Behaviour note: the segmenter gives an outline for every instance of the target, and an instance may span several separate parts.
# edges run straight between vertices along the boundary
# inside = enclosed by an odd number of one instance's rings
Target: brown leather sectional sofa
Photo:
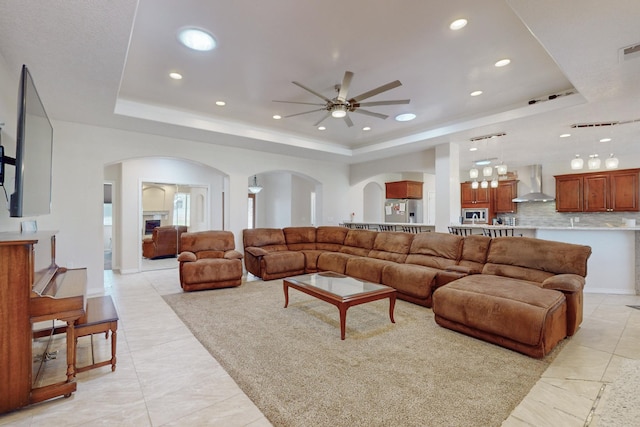
[[[243,238],[245,266],[248,272],[265,280],[269,280],[320,271],[331,271],[393,287],[401,299],[432,308],[437,322],[442,326],[536,357],[543,357],[563,339],[574,334],[582,320],[582,297],[591,247],[524,237],[457,236],[445,233],[426,233],[380,232],[331,226],[316,227],[296,227],[243,230]]]

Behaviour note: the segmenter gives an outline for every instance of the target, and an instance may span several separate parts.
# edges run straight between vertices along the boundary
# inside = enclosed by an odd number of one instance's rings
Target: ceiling
[[[569,160],[577,153],[585,157],[594,152],[604,157],[613,150],[625,168],[624,157],[640,154],[640,121],[612,126],[571,129],[571,124],[640,120],[640,56],[622,62],[619,49],[640,43],[640,3],[636,0],[482,0],[400,0],[249,1],[147,0],[3,0],[0,6],[0,58],[17,76],[23,63],[28,65],[49,115],[53,119],[98,125],[311,158],[353,163],[419,151],[447,142],[459,142],[462,165],[484,157],[496,157],[513,166]],[[273,114],[288,115],[319,108],[302,104],[277,103],[273,100],[322,104],[321,99],[291,82],[298,82],[331,99],[346,70],[354,72],[349,92],[350,97],[399,79],[403,85],[373,97],[366,101],[410,99],[410,104],[366,107],[372,111],[390,116],[385,120],[351,112],[352,128],[341,119],[327,118],[324,132],[313,126],[326,113],[321,111],[278,120],[272,119]],[[187,25],[209,30],[216,38],[218,46],[211,52],[193,52],[177,42],[176,32]],[[409,122],[395,122],[394,115],[412,111],[418,118]],[[465,17],[469,25],[458,31],[449,30],[450,22]],[[472,143],[469,139],[496,133],[507,135]],[[493,64],[506,57],[512,62],[501,69]],[[167,75],[173,71],[183,74],[183,80],[173,80]],[[475,89],[484,91],[481,96],[469,96]],[[609,143],[598,142],[603,137],[614,138]],[[227,102],[223,108],[214,104],[219,100]],[[474,143],[478,151],[468,151]]]

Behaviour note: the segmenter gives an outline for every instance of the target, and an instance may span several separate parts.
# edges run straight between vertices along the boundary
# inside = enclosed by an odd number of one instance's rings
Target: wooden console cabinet
[[[493,198],[493,210],[495,214],[504,213],[515,213],[517,210],[517,203],[514,203],[512,200],[517,197],[517,180],[498,181],[498,187],[493,189],[492,200]]]
[[[490,188],[479,188],[473,190],[471,182],[461,183],[461,206],[464,208],[490,208],[489,204],[491,200],[490,193],[491,195]]]
[[[634,212],[640,211],[639,193],[640,169],[628,169],[626,170],[607,171],[579,174],[560,175],[556,176],[556,211],[561,212]]]

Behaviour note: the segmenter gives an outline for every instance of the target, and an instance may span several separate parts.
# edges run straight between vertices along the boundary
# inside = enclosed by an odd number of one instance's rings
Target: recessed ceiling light
[[[170,78],[174,79],[175,80],[180,80],[184,77],[179,73],[175,72],[170,72],[172,73],[169,73]]]
[[[370,131],[371,129],[371,127],[367,126],[366,126],[361,129],[364,131]]]
[[[278,115],[273,115],[273,119],[274,119],[278,120],[282,118],[282,116]]]
[[[471,96],[473,97],[481,95],[484,92],[480,90],[476,90],[476,91],[471,92],[470,95]]]
[[[510,59],[502,59],[498,61],[495,64],[496,67],[503,67],[511,63]]]
[[[322,131],[326,130],[326,127],[324,126],[320,126],[319,125],[318,130]]]
[[[611,140],[611,138],[604,138],[600,139],[600,142],[610,142]]]
[[[395,120],[401,122],[410,121],[416,118],[416,115],[412,113],[403,113],[405,114],[400,114],[395,117]]]
[[[562,134],[558,137],[562,138],[566,138],[571,136],[571,134],[569,133],[566,133]]]
[[[224,101],[217,101],[214,103],[218,106],[225,106],[226,104],[226,102]]]
[[[196,28],[183,28],[178,33],[178,39],[182,44],[191,49],[199,51],[210,51],[216,47],[216,41],[212,35],[206,31]]]
[[[468,150],[470,151],[474,152],[472,151],[476,151],[479,149],[476,147],[472,147]]]
[[[462,18],[460,19],[458,19],[452,22],[449,27],[452,30],[458,30],[464,28],[467,24],[467,20]]]

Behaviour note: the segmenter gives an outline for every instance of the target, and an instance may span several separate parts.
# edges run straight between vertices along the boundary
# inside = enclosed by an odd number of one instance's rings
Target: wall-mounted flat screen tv
[[[11,195],[10,206],[10,217],[25,217],[49,214],[51,209],[52,167],[53,129],[27,67],[23,64],[20,81],[18,99],[18,119],[16,137],[15,179],[15,192]]]

